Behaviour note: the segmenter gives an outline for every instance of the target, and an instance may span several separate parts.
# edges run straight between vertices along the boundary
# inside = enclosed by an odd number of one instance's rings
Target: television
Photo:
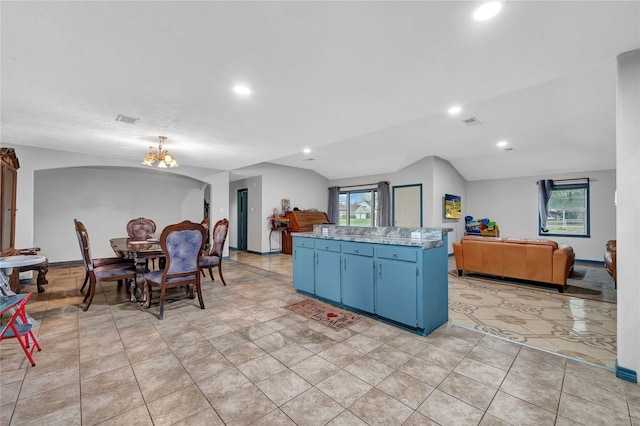
[[[444,215],[445,219],[457,219],[461,218],[461,197],[456,195],[445,194],[444,201]]]

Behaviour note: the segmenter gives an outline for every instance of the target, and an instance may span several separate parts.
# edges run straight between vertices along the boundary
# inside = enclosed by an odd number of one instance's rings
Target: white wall
[[[237,247],[237,191],[244,188],[248,188],[248,226],[247,249],[259,253],[269,253],[270,249],[269,240],[269,229],[267,217],[271,215],[274,208],[281,210],[281,199],[290,199],[291,208],[297,207],[301,210],[315,209],[326,212],[328,204],[328,180],[313,171],[302,169],[265,163],[236,171],[253,177],[230,182],[229,201],[233,227],[230,223],[231,241],[230,247]],[[271,236],[271,248],[274,252],[280,249],[281,237],[274,232]]]
[[[453,231],[448,234],[449,253],[453,253],[452,243],[459,240],[464,235],[465,225],[464,218],[468,209],[467,182],[453,166],[447,161],[434,156],[434,169],[433,192],[434,201],[433,206],[433,222],[432,226],[436,227],[453,228]],[[445,219],[444,216],[444,194],[461,195],[461,207],[462,213],[460,219]]]
[[[116,178],[119,183],[115,190],[109,177],[102,180],[84,181],[83,185],[97,193],[109,186],[117,192],[117,197],[126,198],[156,195],[158,200],[162,199],[162,192],[169,189],[174,182],[184,185],[184,179],[192,178],[194,188],[199,187],[202,192],[208,183],[211,187],[210,197],[212,210],[212,222],[228,214],[229,184],[229,174],[225,171],[181,166],[176,169],[166,169],[159,172],[140,165],[137,161],[44,149],[3,143],[3,146],[14,148],[20,163],[18,171],[16,214],[16,247],[31,247],[36,245],[35,241],[41,242],[42,254],[48,257],[51,262],[81,259],[76,242],[72,253],[60,254],[56,245],[50,254],[48,239],[35,235],[35,230],[53,227],[65,229],[73,218],[60,218],[45,225],[36,222],[36,203],[38,203],[38,221],[47,219],[42,219],[67,208],[68,200],[74,200],[75,195],[66,189],[82,180],[72,175],[66,174],[70,178],[58,183],[62,186],[52,191],[60,191],[57,198],[51,198],[42,191],[36,199],[36,173],[55,169],[61,170],[78,167],[92,167],[97,171],[107,168],[115,177],[119,170],[128,170],[132,173],[126,182]],[[180,202],[181,215],[191,215],[191,211],[199,213],[193,219],[202,220],[203,192],[196,204],[185,206]],[[107,253],[98,248],[98,241],[94,239],[94,230],[86,223],[92,241],[94,258],[113,254],[109,246]],[[94,217],[102,217],[105,206],[98,205],[94,212]],[[119,224],[115,224],[113,230],[122,235]],[[71,227],[71,237],[75,238],[75,233]],[[103,216],[106,222],[110,220],[110,216]],[[142,213],[138,214],[134,217],[145,216]],[[40,201],[41,196],[46,198]]]
[[[150,218],[157,224],[156,235],[160,235],[165,226],[185,220],[200,222],[203,218],[204,184],[191,178],[129,168],[107,168],[82,167],[36,171],[34,182],[34,244],[42,249],[42,253],[52,262],[82,260],[73,224],[74,218],[83,222],[90,236],[92,256],[96,258],[115,256],[108,241],[112,238],[127,236],[126,225],[129,220],[140,217]]]
[[[618,89],[616,157],[617,195],[618,204],[616,213],[618,226],[616,234],[617,238],[617,267],[618,313],[617,331],[618,337],[618,365],[640,374],[640,287],[639,283],[640,269],[639,255],[640,251],[640,99],[640,49],[619,55],[618,60]]]
[[[568,174],[558,174],[520,178],[478,181],[468,182],[467,187],[468,200],[466,212],[475,218],[488,218],[496,222],[499,227],[501,237],[538,238],[546,238],[572,246],[577,259],[603,262],[604,245],[607,240],[614,239],[616,232],[615,208],[613,201],[616,181],[615,170],[580,172]],[[558,237],[554,236],[544,237],[538,235],[538,201],[536,181],[540,179],[567,179],[588,177],[590,181],[590,238],[566,237]]]
[[[359,177],[333,180],[329,182],[329,186],[337,186],[342,187],[372,183],[375,184],[380,181],[389,181],[391,186],[397,186],[417,184],[422,184],[422,197],[423,227],[439,227],[454,228],[453,232],[449,234],[449,253],[453,253],[451,243],[459,238],[464,231],[464,220],[450,220],[444,219],[443,200],[445,194],[461,195],[462,199],[462,217],[465,213],[466,181],[449,162],[438,157],[431,156],[422,159],[396,172],[385,174],[363,176]]]

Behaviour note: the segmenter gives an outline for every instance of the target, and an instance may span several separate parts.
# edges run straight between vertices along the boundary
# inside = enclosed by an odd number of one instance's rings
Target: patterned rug
[[[332,305],[311,299],[305,299],[305,300],[283,307],[306,318],[314,320],[334,330],[338,331],[350,326],[359,321],[362,317],[346,310],[341,309]]]
[[[595,272],[591,269],[587,269],[576,266],[572,274],[567,281],[567,285],[564,293],[559,293],[557,286],[549,284],[539,283],[523,280],[496,277],[468,272],[465,272],[462,277],[458,277],[457,270],[450,270],[449,274],[464,281],[468,280],[507,285],[566,296],[607,302],[612,303],[617,303],[617,292],[611,279],[599,276],[597,271]]]

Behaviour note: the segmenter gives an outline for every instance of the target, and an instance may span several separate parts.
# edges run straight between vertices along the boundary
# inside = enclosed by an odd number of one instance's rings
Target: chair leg
[[[84,289],[88,281],[89,277],[89,272],[86,272],[85,275],[84,281],[82,286],[80,290],[81,292],[85,290]]]
[[[222,269],[222,264],[221,262],[218,266],[218,269],[221,281],[224,283],[222,284],[226,286],[226,283],[223,276]]]
[[[205,309],[204,303],[203,300],[203,296],[202,296],[200,283],[198,282],[199,283],[195,284],[197,294],[200,306],[201,309]]]
[[[36,365],[31,355],[34,349],[41,350],[37,341],[33,335],[31,331],[30,331],[22,336],[18,335],[16,336],[25,354],[33,367]],[[29,338],[31,334],[33,342],[33,347],[30,351],[29,347],[30,345],[29,342]]]
[[[206,275],[204,269],[201,269],[202,276],[206,278]]]
[[[90,278],[89,283],[89,288],[85,297],[83,300],[84,306],[85,304],[84,311],[88,310],[93,300],[96,289],[96,284],[94,280]]]
[[[215,280],[213,276],[213,272],[212,274],[213,267],[209,267],[208,269],[210,277],[212,281],[216,281]]]
[[[164,284],[161,288],[160,297],[159,317],[160,320],[164,319],[163,318],[164,305],[165,293],[165,288]]]

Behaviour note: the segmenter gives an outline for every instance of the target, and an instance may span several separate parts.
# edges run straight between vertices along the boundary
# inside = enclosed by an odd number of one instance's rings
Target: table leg
[[[135,279],[130,286],[131,302],[135,302],[139,301],[136,295],[138,289],[142,292],[142,298],[140,301],[144,302],[147,300],[145,286],[146,288],[146,281],[144,275],[146,272],[146,259],[135,259],[136,268],[136,272]]]

